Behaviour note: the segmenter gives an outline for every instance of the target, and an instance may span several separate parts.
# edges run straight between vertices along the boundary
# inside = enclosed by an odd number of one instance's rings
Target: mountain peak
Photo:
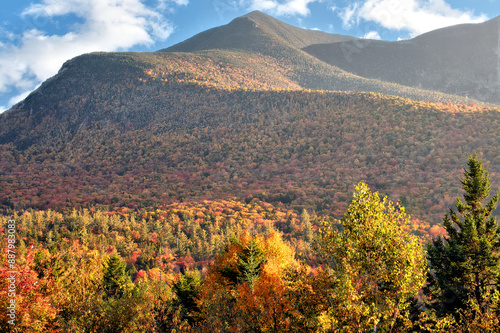
[[[247,17],[253,19],[272,18],[270,19],[278,20],[258,10],[254,10],[254,11],[248,13],[240,17]]]
[[[238,49],[248,51],[264,52],[271,45],[276,45],[285,44],[290,47],[301,48],[314,44],[340,42],[354,39],[354,37],[333,34],[317,31],[298,28],[281,21],[260,11],[257,10],[231,20],[228,24],[207,30],[192,37],[182,42],[167,48],[159,51],[172,52],[194,52],[203,50],[218,49]]]

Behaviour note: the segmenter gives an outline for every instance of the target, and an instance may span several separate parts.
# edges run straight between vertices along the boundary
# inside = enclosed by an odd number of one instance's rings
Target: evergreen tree
[[[183,307],[184,311],[184,315],[187,320],[192,318],[188,315],[193,311],[198,311],[196,300],[201,284],[201,278],[197,270],[185,272],[173,285],[172,289],[175,293],[180,303]]]
[[[239,280],[247,282],[253,293],[255,282],[259,279],[260,275],[261,266],[265,261],[265,257],[262,251],[257,243],[255,239],[252,239],[247,246],[243,249],[241,253],[238,253],[238,262],[237,266],[239,271]]]
[[[122,296],[125,286],[130,279],[125,271],[126,267],[125,263],[123,262],[117,254],[109,257],[104,267],[104,271],[103,282],[104,288],[108,296]]]
[[[491,306],[492,294],[498,287],[500,260],[499,256],[500,244],[500,228],[492,215],[499,198],[498,191],[484,206],[482,202],[489,197],[490,189],[490,183],[488,173],[479,157],[475,153],[468,161],[468,170],[464,169],[464,177],[461,182],[465,191],[464,195],[465,203],[458,198],[455,205],[457,212],[450,208],[443,220],[447,236],[438,238],[428,245],[428,258],[436,279],[436,286],[426,293],[438,297],[438,301],[434,304],[436,308],[444,313],[452,313],[458,309],[464,309],[470,305],[471,301],[477,306],[477,311],[483,313]]]

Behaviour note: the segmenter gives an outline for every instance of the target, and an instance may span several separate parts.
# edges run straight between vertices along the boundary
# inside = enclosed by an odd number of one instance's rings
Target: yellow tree
[[[372,331],[390,332],[394,330],[396,321],[402,317],[402,311],[409,305],[408,299],[416,294],[425,281],[426,259],[421,243],[418,238],[405,231],[405,227],[409,222],[409,218],[404,211],[404,207],[396,206],[386,198],[381,199],[377,193],[372,193],[366,184],[360,183],[356,188],[351,204],[339,227],[330,222],[325,223],[317,249],[317,253],[324,261],[332,279],[333,291],[328,312],[329,324],[333,331],[349,332]]]

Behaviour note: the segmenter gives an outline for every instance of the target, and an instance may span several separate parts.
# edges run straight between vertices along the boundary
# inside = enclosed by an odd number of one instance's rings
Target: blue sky
[[[406,39],[437,28],[456,24],[481,22],[500,15],[500,0],[360,0],[356,1],[336,0],[30,0],[3,0],[0,9],[0,113],[22,99],[46,79],[56,74],[63,62],[80,54],[96,51],[154,51],[174,44],[212,27],[226,24],[234,18],[255,10],[260,10],[290,24],[304,28],[368,38],[388,40]]]

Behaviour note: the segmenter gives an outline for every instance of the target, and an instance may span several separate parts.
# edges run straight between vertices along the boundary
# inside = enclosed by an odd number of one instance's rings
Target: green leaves
[[[247,246],[243,248],[242,252],[238,253],[238,261],[237,265],[239,272],[239,279],[248,283],[252,292],[254,289],[255,283],[259,278],[262,264],[266,262],[266,258],[255,239],[252,239]]]
[[[465,309],[471,301],[475,303],[479,312],[483,314],[488,311],[487,307],[491,302],[490,296],[494,290],[498,290],[498,284],[500,261],[499,255],[500,247],[500,231],[495,218],[491,216],[492,212],[496,207],[499,198],[498,191],[486,204],[482,203],[490,195],[490,184],[488,172],[478,155],[475,154],[468,159],[467,167],[464,171],[464,177],[461,181],[464,191],[464,203],[458,197],[455,205],[458,213],[451,209],[445,216],[443,222],[449,237],[435,239],[428,247],[428,255],[433,271],[437,277],[439,300],[435,306],[445,313],[452,313],[458,309]]]
[[[407,233],[403,228],[410,222],[402,207],[396,206],[385,198],[381,199],[377,193],[372,193],[366,184],[360,183],[356,188],[351,204],[341,223],[341,230],[327,224],[322,233],[318,246],[318,254],[330,264],[331,277],[335,284],[333,305],[330,309],[330,314],[338,327],[351,326],[353,331],[370,329],[380,327],[391,328],[400,314],[408,305],[407,299],[415,295],[425,280],[426,263],[425,256],[418,238]]]
[[[109,296],[116,296],[120,297],[123,293],[125,289],[127,282],[130,282],[130,279],[125,271],[126,266],[118,255],[114,255],[109,257],[104,267],[103,285],[106,292]]]

